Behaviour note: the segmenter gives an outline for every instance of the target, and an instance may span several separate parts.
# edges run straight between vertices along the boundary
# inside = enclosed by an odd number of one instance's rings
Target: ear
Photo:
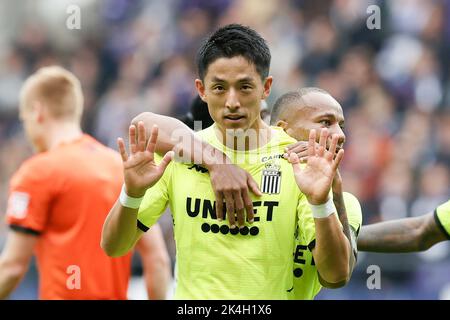
[[[32,112],[34,120],[38,123],[40,123],[44,122],[45,118],[46,118],[47,110],[44,104],[43,104],[39,101],[34,101],[32,104]]]
[[[285,132],[288,128],[288,123],[286,121],[282,120],[277,120],[276,124],[274,124],[278,127],[281,127]]]
[[[264,90],[262,98],[264,101],[270,94],[271,88],[273,80],[273,77],[271,76],[269,76],[265,79],[264,84]]]
[[[202,80],[198,79],[196,79],[195,82],[196,88],[199,95],[202,100],[206,103],[207,101],[205,91],[205,87]]]

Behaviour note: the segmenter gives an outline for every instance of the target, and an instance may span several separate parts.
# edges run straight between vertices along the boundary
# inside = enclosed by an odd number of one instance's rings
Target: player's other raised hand
[[[137,127],[134,125],[129,126],[129,154],[127,153],[124,140],[121,137],[117,139],[118,148],[122,158],[124,171],[124,179],[127,194],[132,197],[141,197],[145,194],[146,190],[156,184],[163,174],[167,166],[173,158],[173,151],[167,152],[158,166],[154,160],[155,147],[158,135],[158,128],[155,124],[152,129],[149,141],[146,144],[146,132],[143,122],[138,122]]]
[[[315,148],[316,140],[316,131],[311,129],[308,144],[308,155],[305,168],[301,169],[299,158],[296,153],[290,153],[288,161],[292,164],[296,181],[299,188],[306,196],[310,204],[316,205],[325,203],[328,198],[330,189],[339,164],[342,159],[345,151],[342,149],[335,155],[337,145],[339,137],[333,134],[328,150],[326,144],[329,134],[327,129],[321,129],[319,143],[319,147]]]

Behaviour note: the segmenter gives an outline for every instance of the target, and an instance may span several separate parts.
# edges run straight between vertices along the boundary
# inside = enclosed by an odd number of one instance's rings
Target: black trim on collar
[[[10,226],[9,224],[10,229],[14,230],[14,231],[22,233],[31,235],[38,236],[42,233],[41,232],[33,229],[17,225],[13,224],[11,224]]]

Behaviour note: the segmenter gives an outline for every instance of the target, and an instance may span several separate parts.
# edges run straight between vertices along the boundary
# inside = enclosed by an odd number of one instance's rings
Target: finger
[[[166,169],[168,165],[172,160],[174,155],[173,151],[170,151],[165,154],[158,167],[161,172],[163,173]]]
[[[216,202],[216,213],[218,221],[222,221],[223,219],[223,198],[222,193],[218,192],[215,192]]]
[[[248,193],[248,192],[245,191],[243,194],[243,197],[245,209],[247,213],[247,220],[249,223],[253,223],[254,221],[254,214],[253,203]]]
[[[300,153],[298,152],[306,151],[308,148],[308,142],[304,141],[300,141],[296,143],[291,145],[286,148],[287,150],[285,151],[289,153],[291,152]]]
[[[122,138],[118,138],[117,141],[118,148],[123,162],[126,162],[128,159],[128,155],[126,151],[126,148],[125,143]]]
[[[317,155],[321,157],[323,156],[326,149],[326,145],[328,136],[328,131],[326,128],[322,128],[320,132],[319,144],[319,148],[317,154]]]
[[[291,144],[287,146],[284,150],[286,152],[288,152],[295,148],[297,146],[298,142]]]
[[[310,130],[308,144],[308,156],[313,157],[316,155],[315,147],[316,141],[316,133],[315,129],[311,129],[313,130]]]
[[[299,172],[301,170],[300,168],[299,159],[296,153],[291,153],[289,158],[289,162],[292,164],[294,172],[294,174]]]
[[[295,152],[300,159],[308,156],[308,150],[306,149],[303,150]]]
[[[245,211],[244,202],[239,191],[235,191],[234,193],[233,191],[233,198],[234,198],[238,224],[240,228],[244,226],[245,224],[245,214],[244,209]]]
[[[299,160],[300,163],[307,163],[308,157],[301,157]]]
[[[326,144],[328,136],[328,130],[326,128],[322,128],[320,131],[319,144],[321,146],[325,148],[326,148]]]
[[[130,150],[130,154],[135,154],[137,149],[136,142],[136,127],[133,125],[132,124],[129,128],[129,138]]]
[[[339,138],[338,135],[332,135],[331,144],[330,142],[329,151],[329,158],[330,160],[333,159],[334,155],[335,155],[338,141]]]
[[[152,128],[150,138],[147,145],[147,151],[148,151],[152,154],[156,153],[155,152],[158,135],[158,127],[159,126],[155,125]]]
[[[138,124],[138,128],[137,133],[138,131],[137,142],[137,150],[140,151],[145,151],[146,141],[146,131],[144,125],[142,121],[139,121]]]
[[[260,190],[258,185],[251,175],[247,173],[247,184],[250,190],[257,196],[262,196],[262,192]]]
[[[228,219],[230,226],[230,228],[234,228],[236,226],[235,223],[235,210],[233,197],[231,193],[229,192],[225,192],[224,195],[226,204],[226,208]]]
[[[299,159],[297,154],[296,153],[292,153],[289,155],[289,159],[288,159],[291,164],[297,164],[299,163]]]
[[[342,149],[340,149],[333,162],[333,167],[332,165],[333,170],[337,170],[338,167],[340,163],[343,158],[344,154],[344,150]]]

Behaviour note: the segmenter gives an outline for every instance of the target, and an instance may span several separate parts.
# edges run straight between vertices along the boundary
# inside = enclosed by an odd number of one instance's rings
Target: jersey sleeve
[[[47,169],[52,167],[50,164],[41,163],[42,161],[37,161],[32,158],[24,163],[16,173],[11,180],[10,185],[8,203],[6,213],[6,223],[14,230],[37,235],[44,231],[49,215],[52,199],[55,195],[51,187],[55,184],[54,178],[51,177],[51,172]]]
[[[138,228],[145,232],[153,225],[155,224],[164,212],[167,206],[169,199],[169,186],[173,169],[174,163],[172,160],[167,167],[163,175],[157,183],[152,187],[148,189],[141,204],[139,208],[138,215]],[[155,155],[155,160],[157,163],[161,161],[162,157]]]
[[[362,225],[362,211],[361,206],[358,200],[353,194],[346,192],[343,193],[343,194],[345,206],[347,214],[347,218],[350,225],[355,231],[358,235],[361,225]]]
[[[450,200],[445,203],[437,207],[434,213],[435,220],[438,225],[446,235],[449,240],[450,238]]]

